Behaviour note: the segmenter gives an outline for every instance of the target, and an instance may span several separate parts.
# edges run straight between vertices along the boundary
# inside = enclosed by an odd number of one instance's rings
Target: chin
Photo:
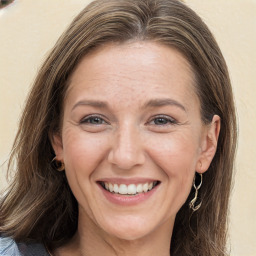
[[[127,229],[125,229],[111,230],[111,235],[121,240],[132,241],[141,239],[149,234],[148,230],[140,230],[135,227],[131,228],[131,227],[128,228],[127,226]]]
[[[151,220],[146,221],[145,216],[141,217],[129,216],[130,217],[125,217],[121,219],[119,217],[119,220],[111,221],[112,222],[105,225],[104,224],[104,229],[106,233],[110,234],[110,235],[122,240],[132,241],[140,239],[149,235],[155,230],[157,225],[153,225],[154,221],[154,220],[149,221]]]

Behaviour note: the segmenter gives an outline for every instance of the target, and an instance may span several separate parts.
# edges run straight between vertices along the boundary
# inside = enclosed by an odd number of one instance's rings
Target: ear
[[[63,162],[63,147],[62,138],[60,134],[58,133],[54,133],[54,134],[49,136],[51,141],[52,146],[54,150],[56,156],[56,160]]]
[[[216,152],[217,148],[218,139],[220,131],[221,121],[220,117],[218,115],[214,115],[211,123],[205,127],[205,131],[202,139],[200,156],[196,166],[196,171],[199,173],[204,173],[209,167]]]

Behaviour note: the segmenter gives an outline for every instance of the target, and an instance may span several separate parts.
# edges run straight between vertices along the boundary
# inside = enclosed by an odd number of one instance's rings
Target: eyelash
[[[154,124],[158,126],[162,126],[173,125],[178,124],[178,123],[175,119],[168,116],[162,115],[157,116],[153,117],[149,123],[148,123],[149,125],[152,121],[156,121],[157,119],[159,120],[161,119],[165,121],[165,123],[163,124],[156,124],[156,123]]]
[[[110,124],[104,120],[104,118],[99,115],[91,115],[84,118],[79,122],[82,124],[99,125],[106,124]],[[151,125],[151,122],[158,120],[159,121],[160,119],[166,123],[162,124],[156,124],[155,122],[155,125],[159,126],[174,125],[179,123],[174,119],[168,116],[162,115],[158,115],[160,116],[156,116],[150,120],[147,124]],[[101,123],[91,123],[90,121],[98,119],[98,121],[101,121]]]
[[[98,125],[102,125],[104,122],[104,124],[108,124],[109,123],[105,121],[104,118],[99,115],[92,115],[88,116],[82,119],[80,122],[82,124]],[[103,123],[97,124],[90,123],[90,120],[91,122],[94,118],[94,120],[97,119],[101,121],[102,122],[103,120]]]

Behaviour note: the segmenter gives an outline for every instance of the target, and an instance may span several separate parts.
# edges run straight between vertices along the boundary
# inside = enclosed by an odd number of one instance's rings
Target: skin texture
[[[65,98],[63,121],[61,134],[55,134],[52,143],[58,160],[64,162],[67,179],[79,205],[79,221],[77,233],[70,243],[56,251],[55,255],[87,255],[169,255],[171,236],[176,214],[186,200],[190,192],[195,171],[202,173],[207,170],[215,153],[220,126],[219,116],[214,116],[211,124],[206,126],[202,122],[200,116],[200,103],[195,92],[193,72],[185,58],[176,50],[153,42],[133,42],[131,43],[106,45],[84,57],[71,76],[70,85]],[[151,196],[139,203],[131,205],[121,205],[110,202],[104,195],[97,181],[119,179],[128,183],[130,179],[142,179],[160,181]]]

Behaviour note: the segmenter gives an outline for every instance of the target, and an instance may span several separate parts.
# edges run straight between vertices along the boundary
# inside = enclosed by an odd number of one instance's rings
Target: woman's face
[[[61,136],[55,135],[53,145],[58,159],[64,161],[66,175],[70,186],[79,204],[79,226],[82,220],[88,223],[101,234],[105,234],[124,239],[132,240],[144,237],[160,230],[171,230],[176,214],[186,200],[190,192],[195,171],[202,172],[207,169],[207,162],[204,156],[208,146],[209,128],[202,124],[200,116],[200,104],[194,88],[194,76],[189,64],[181,54],[174,49],[151,42],[136,42],[117,45],[113,44],[102,47],[88,55],[81,61],[72,75],[64,104],[64,116]]]

